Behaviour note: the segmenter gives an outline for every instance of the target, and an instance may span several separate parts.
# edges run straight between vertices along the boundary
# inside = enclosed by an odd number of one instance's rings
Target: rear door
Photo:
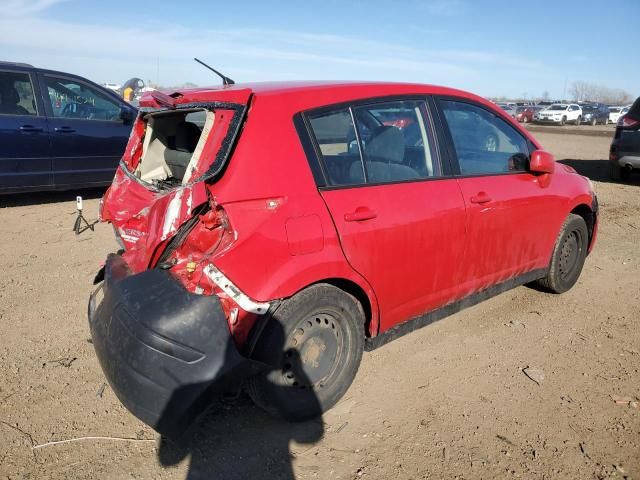
[[[135,117],[135,110],[97,87],[74,77],[68,77],[46,73],[41,73],[40,82],[47,109],[51,138],[52,168],[55,186],[76,185],[106,185],[112,180],[119,161],[123,154],[131,129],[131,118]],[[125,121],[120,118],[121,107],[130,109],[132,117]]]
[[[529,157],[533,147],[523,135],[488,108],[467,99],[453,98],[442,98],[437,101],[445,126],[445,133],[451,141],[456,173],[466,206],[467,218],[467,232],[465,253],[462,258],[463,271],[462,286],[466,295],[492,285],[547,266],[555,236],[548,233],[559,231],[562,213],[555,207],[557,199],[550,195],[539,178],[528,171]]]
[[[400,322],[440,306],[456,297],[465,235],[465,216],[463,199],[455,179],[446,178],[435,145],[432,126],[423,99],[406,99],[361,104],[315,112],[307,116],[308,124],[315,137],[317,153],[321,159],[327,186],[321,189],[321,194],[334,220],[346,258],[355,270],[365,277],[375,292],[381,310],[380,331],[385,330]]]
[[[48,126],[42,103],[35,93],[37,91],[34,77],[30,72],[22,71],[0,70],[0,191],[17,190],[24,188],[46,188],[52,185],[51,164],[49,153]]]

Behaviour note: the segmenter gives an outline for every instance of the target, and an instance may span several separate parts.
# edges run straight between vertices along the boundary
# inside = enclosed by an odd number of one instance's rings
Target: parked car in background
[[[515,118],[517,108],[515,104],[511,103],[498,103],[497,105],[506,113],[513,118]]]
[[[620,117],[617,122],[615,134],[610,149],[610,175],[612,179],[617,180],[628,177],[632,170],[640,168],[640,96],[628,110],[625,115]]]
[[[111,181],[119,161],[124,151],[137,111],[112,91],[81,77],[67,73],[41,69],[22,63],[0,62],[0,194],[27,191],[79,188],[108,185]]]
[[[608,118],[609,123],[617,123],[620,117],[624,115],[628,112],[630,107],[626,106],[610,106],[609,109],[609,120]]]
[[[582,118],[582,108],[577,104],[568,104],[556,103],[538,112],[534,116],[534,121],[537,123],[552,123],[562,125],[564,125],[568,122],[572,123],[576,125],[580,125]]]
[[[149,91],[139,102],[148,109],[137,118],[127,150],[102,203],[101,220],[112,223],[121,251],[108,256],[95,281],[101,285],[90,297],[88,312],[93,347],[113,391],[131,412],[164,435],[181,435],[191,420],[225,393],[238,392],[243,383],[256,404],[273,413],[295,421],[317,416],[339,402],[354,379],[364,352],[517,285],[534,282],[550,292],[563,293],[575,284],[597,235],[598,203],[588,179],[560,163],[504,111],[476,95],[448,88],[414,84],[305,82],[241,85],[187,90],[170,95]],[[488,144],[485,134],[496,135],[500,141]],[[195,122],[194,115],[205,121],[202,128]]]
[[[528,105],[530,106],[521,106],[516,109],[516,114],[515,118],[520,122],[524,123],[528,123],[533,121],[534,115],[542,109],[542,107],[534,106]]]
[[[599,124],[606,125],[609,120],[609,106],[602,104],[597,103],[593,104],[581,104],[582,112],[582,123],[589,124],[593,126]]]

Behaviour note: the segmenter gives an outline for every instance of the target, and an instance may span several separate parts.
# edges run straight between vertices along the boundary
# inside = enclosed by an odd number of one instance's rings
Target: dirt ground
[[[98,226],[97,232],[75,237],[71,230],[75,210],[74,194],[45,194],[0,198],[0,329],[0,479],[233,479],[265,478],[335,479],[508,478],[543,479],[640,478],[640,408],[613,401],[619,397],[634,401],[640,398],[640,272],[637,252],[640,238],[640,175],[625,184],[609,183],[606,173],[609,138],[541,132],[536,134],[548,150],[594,180],[602,211],[598,245],[588,259],[580,281],[571,291],[558,297],[522,286],[366,354],[355,382],[342,401],[321,420],[292,426],[266,416],[244,396],[225,408],[209,415],[182,447],[155,441],[155,433],[123,409],[105,382],[89,339],[85,304],[97,266],[116,246],[109,226]],[[96,216],[101,192],[84,192],[87,216]],[[525,368],[539,384],[522,373]]]

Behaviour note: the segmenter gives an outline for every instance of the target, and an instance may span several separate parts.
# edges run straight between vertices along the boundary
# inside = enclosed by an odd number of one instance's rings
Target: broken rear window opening
[[[142,112],[134,127],[122,161],[128,173],[143,183],[152,186],[158,190],[166,190],[215,177],[223,169],[241,125],[246,109],[244,105],[229,103],[200,103],[179,105],[170,109],[155,109]]]

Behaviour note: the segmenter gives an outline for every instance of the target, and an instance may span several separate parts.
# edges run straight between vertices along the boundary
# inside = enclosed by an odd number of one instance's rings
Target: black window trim
[[[528,174],[533,175],[529,170],[522,171],[502,172],[463,175],[461,172],[452,136],[442,108],[439,101],[452,101],[460,103],[465,103],[484,110],[503,121],[506,124],[516,133],[522,137],[527,146],[529,159],[536,148],[530,140],[509,123],[507,119],[502,118],[494,111],[482,104],[466,97],[460,97],[452,95],[432,95],[433,103],[441,123],[441,129],[443,140],[447,145],[447,149],[453,169],[453,177],[458,179],[498,176],[508,176]]]
[[[318,189],[322,191],[373,187],[378,186],[422,182],[440,181],[455,178],[451,173],[451,166],[448,160],[444,162],[439,145],[439,137],[434,119],[435,113],[430,102],[431,94],[402,94],[358,99],[326,105],[296,113],[293,118],[294,124],[313,174]],[[427,132],[428,140],[433,143],[432,154],[440,167],[441,175],[429,177],[389,182],[363,183],[340,185],[330,185],[319,145],[309,122],[309,116],[314,116],[341,110],[348,110],[352,116],[352,121],[358,137],[357,127],[353,117],[352,108],[401,101],[417,101],[422,103],[421,113],[426,116],[425,120],[430,127]],[[360,148],[360,144],[358,140],[361,162],[365,162]],[[322,171],[322,177],[318,173]]]
[[[19,69],[5,68],[1,68],[0,73],[14,73],[25,74],[28,76],[31,83],[33,95],[36,106],[36,114],[21,115],[5,114],[0,113],[0,116],[7,117],[5,116],[35,117],[47,117],[44,113],[44,107],[39,100],[39,96],[41,98],[39,86],[37,82],[37,77],[33,71]]]

